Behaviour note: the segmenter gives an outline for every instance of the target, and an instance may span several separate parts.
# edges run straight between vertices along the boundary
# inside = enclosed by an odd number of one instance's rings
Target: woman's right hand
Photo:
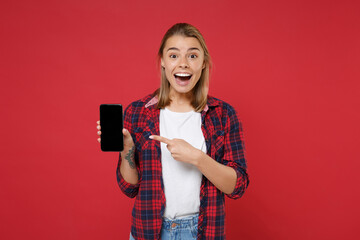
[[[127,129],[123,128],[124,142],[124,150],[127,150],[133,147],[134,145],[134,143],[132,137],[130,133]],[[101,130],[100,121],[97,121],[97,131],[98,129],[97,135],[99,136],[98,141],[100,144],[101,140]]]

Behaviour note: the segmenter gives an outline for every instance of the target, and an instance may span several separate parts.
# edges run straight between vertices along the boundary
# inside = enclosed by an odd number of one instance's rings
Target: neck
[[[183,104],[187,104],[191,105],[191,101],[193,96],[192,92],[184,93],[180,93],[173,91],[170,90],[170,96],[171,102],[182,105]]]
[[[170,94],[171,103],[170,104],[168,107],[170,110],[178,112],[185,112],[189,111],[194,110],[193,106],[191,104],[192,97],[192,93],[179,93],[171,91]]]

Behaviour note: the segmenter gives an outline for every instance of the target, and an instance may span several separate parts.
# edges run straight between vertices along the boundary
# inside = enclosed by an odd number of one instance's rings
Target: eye
[[[176,58],[177,56],[174,54],[172,54],[168,57],[172,58]]]
[[[196,54],[190,54],[190,56],[189,57],[194,59],[198,57],[197,56]]]

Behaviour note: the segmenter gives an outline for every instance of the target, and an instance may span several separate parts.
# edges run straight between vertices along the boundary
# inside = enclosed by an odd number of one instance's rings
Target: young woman
[[[246,167],[241,125],[233,108],[223,101],[208,95],[209,73],[211,62],[208,50],[202,35],[194,26],[184,23],[178,23],[171,27],[163,37],[158,54],[161,67],[161,87],[153,93],[130,104],[124,111],[124,150],[120,154],[117,172],[117,180],[122,191],[131,198],[136,197],[132,214],[132,223],[130,239],[225,239],[225,202],[224,195],[234,199],[242,196],[249,183]]]

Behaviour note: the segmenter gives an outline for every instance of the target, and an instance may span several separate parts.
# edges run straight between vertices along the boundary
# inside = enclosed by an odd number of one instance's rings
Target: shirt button
[[[174,228],[178,225],[176,223],[172,223],[171,227]]]

